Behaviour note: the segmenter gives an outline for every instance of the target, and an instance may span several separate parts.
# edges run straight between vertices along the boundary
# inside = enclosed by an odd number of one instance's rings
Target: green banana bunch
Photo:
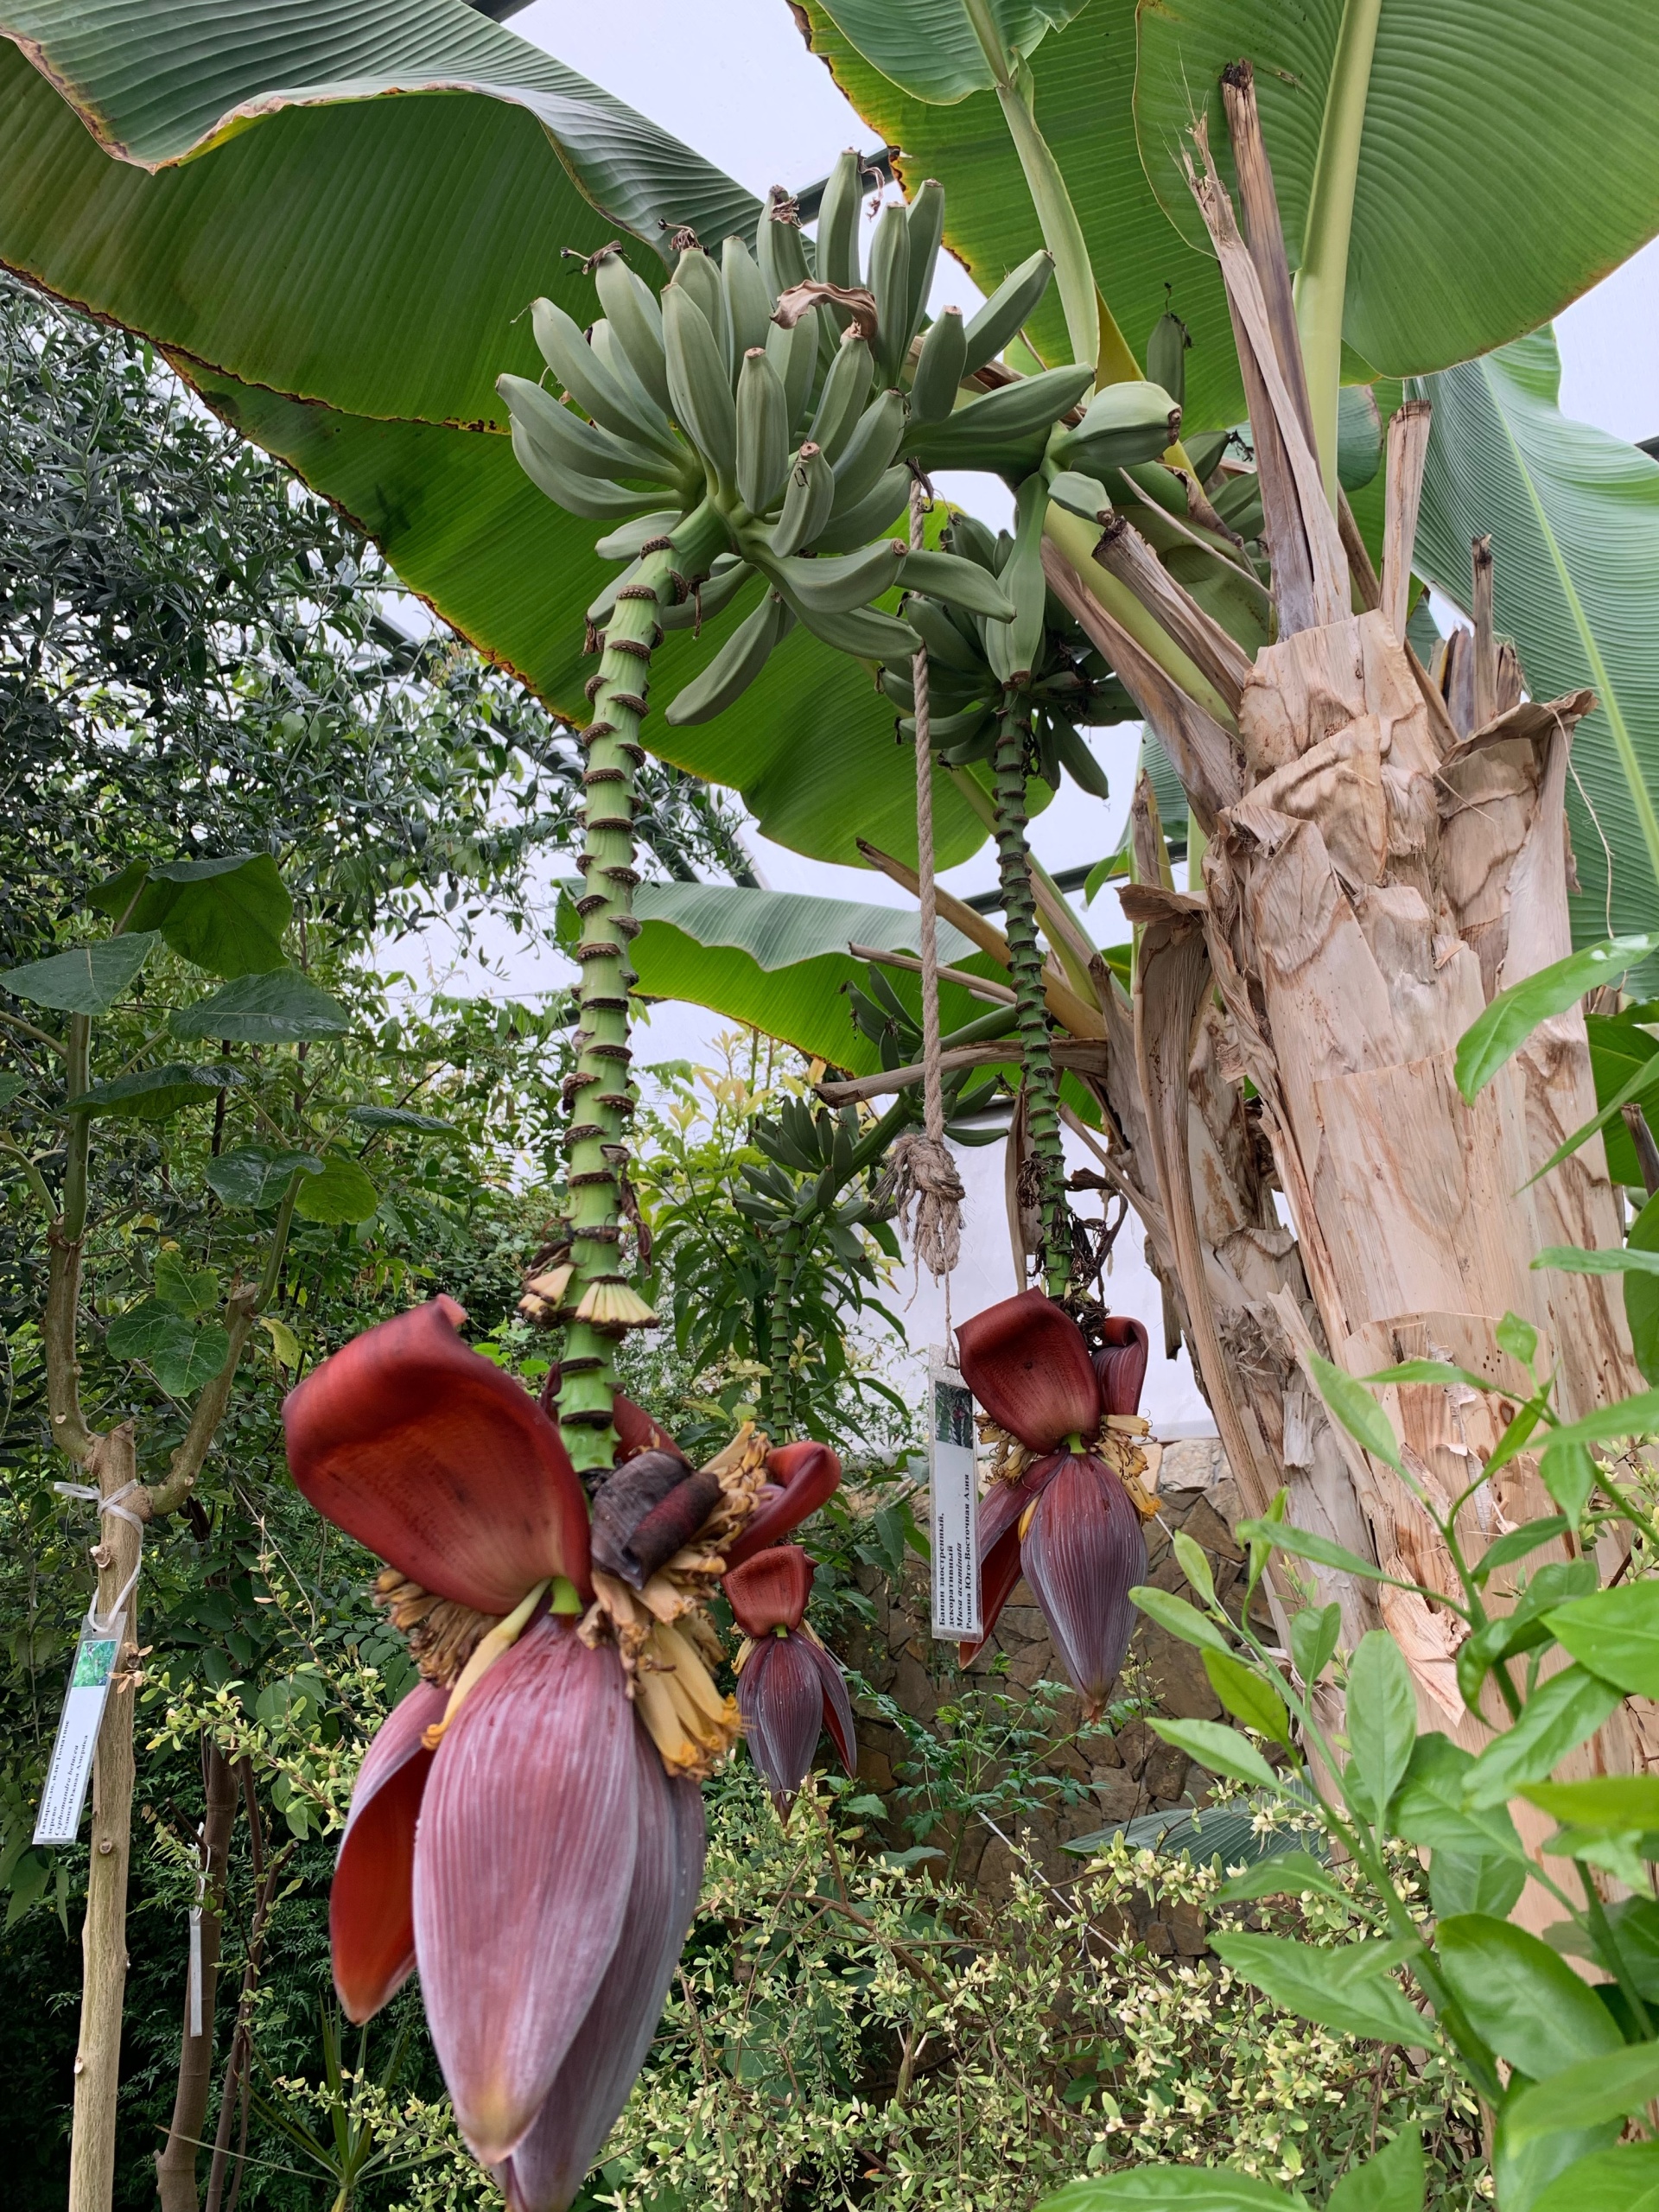
[[[1014,381],[970,400],[940,420],[912,425],[906,443],[906,456],[927,470],[947,468],[980,469],[1022,479],[1039,465],[1054,424],[1078,402],[1094,380],[1090,365],[1071,365]]]
[[[923,556],[912,554],[906,566],[905,619],[927,648],[931,739],[939,760],[954,767],[989,758],[994,751],[1000,712],[1011,699],[1030,706],[1037,774],[1054,790],[1065,774],[1093,797],[1107,797],[1106,779],[1077,726],[1099,726],[1136,718],[1138,710],[1103,658],[1046,587],[1040,559],[1042,520],[1051,491],[1035,472],[1016,495],[1016,532],[995,536],[974,518],[956,513],[944,533],[943,557],[977,567],[1014,608],[1011,622],[969,613],[959,591],[948,600],[925,589]],[[911,669],[887,668],[880,674],[880,687],[900,710],[899,732],[913,744],[915,698]]]
[[[665,720],[672,726],[684,726],[712,720],[731,704],[758,677],[772,651],[795,625],[796,614],[774,591],[767,591],[760,603],[733,632],[700,675],[683,688],[666,709]]]
[[[1154,328],[1147,344],[1146,357],[1148,379],[1166,391],[1178,408],[1185,403],[1185,353],[1192,342],[1186,324],[1168,308]]]
[[[1094,395],[1077,427],[1058,431],[1049,442],[1047,459],[1054,468],[1099,478],[1112,469],[1156,461],[1179,436],[1181,407],[1161,385],[1142,380],[1109,385]]]

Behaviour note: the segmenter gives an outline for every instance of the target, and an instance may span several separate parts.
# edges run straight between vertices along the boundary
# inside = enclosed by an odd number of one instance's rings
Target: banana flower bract
[[[975,1397],[1005,1439],[1002,1472],[981,1503],[978,1538],[982,1584],[982,1643],[962,1647],[964,1665],[978,1652],[1023,1573],[1041,1610],[1058,1654],[1090,1719],[1099,1716],[1122,1665],[1135,1619],[1128,1592],[1145,1579],[1147,1560],[1140,1508],[1124,1484],[1145,1467],[1136,1435],[1146,1428],[1135,1414],[1147,1362],[1147,1333],[1138,1321],[1107,1316],[1101,1346],[1092,1355],[1077,1322],[1039,1290],[1031,1289],[988,1309],[957,1329],[960,1370]]]
[[[753,1553],[725,1576],[724,1587],[741,1629],[752,1642],[739,1662],[737,1700],[747,1746],[780,1811],[785,1810],[802,1785],[825,1726],[849,1775],[855,1766],[854,1719],[846,1683],[839,1664],[804,1620],[814,1573],[813,1562],[798,1545],[777,1545]]]

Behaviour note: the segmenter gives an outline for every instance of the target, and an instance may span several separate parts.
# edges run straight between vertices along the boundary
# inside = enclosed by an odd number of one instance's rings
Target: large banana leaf
[[[1471,538],[1486,531],[1493,537],[1495,623],[1516,641],[1529,694],[1545,699],[1590,684],[1602,703],[1576,734],[1568,806],[1582,895],[1574,901],[1574,934],[1586,943],[1609,932],[1605,838],[1612,853],[1611,930],[1637,932],[1651,927],[1657,887],[1642,817],[1653,823],[1653,794],[1659,791],[1659,657],[1656,656],[1655,607],[1659,607],[1659,467],[1643,451],[1561,415],[1557,405],[1560,368],[1554,337],[1546,330],[1424,382],[1434,410],[1414,566],[1459,603],[1469,601]]]
[[[1392,376],[1437,370],[1514,339],[1545,320],[1659,230],[1659,135],[1651,128],[1651,86],[1659,79],[1659,10],[1635,0],[1383,0],[1359,158],[1346,298],[1346,337],[1362,359]],[[1228,61],[1251,57],[1293,263],[1300,247],[1344,0],[1094,0],[1072,22],[1046,36],[1031,58],[1038,122],[1064,172],[1103,292],[1131,345],[1140,346],[1169,297],[1193,333],[1185,375],[1189,427],[1236,421],[1243,410],[1221,287],[1179,165],[1193,112],[1209,104],[1212,146],[1228,162],[1217,81]],[[992,283],[1040,242],[1017,159],[994,93],[933,107],[903,93],[865,58],[883,49],[862,20],[858,52],[817,0],[805,0],[806,33],[861,115],[902,149],[905,176],[937,175],[947,188],[947,237],[982,284]],[[906,0],[886,0],[889,66],[902,72],[911,42]],[[1040,347],[1059,344],[1058,302],[1051,296],[1033,333]]]
[[[1653,128],[1654,88],[1659,82],[1659,10],[1642,0],[1381,0],[1354,193],[1344,334],[1355,352],[1382,375],[1424,374],[1477,355],[1535,329],[1659,230],[1659,135]],[[1224,65],[1250,57],[1293,267],[1298,258],[1345,0],[1181,0],[1179,7],[1147,0],[1138,10],[1137,120],[1147,170],[1170,216],[1196,244],[1204,229],[1179,168],[1179,149],[1196,104],[1207,103],[1217,157],[1228,144],[1217,83]],[[1092,9],[1072,34],[1051,42],[1063,53],[1098,12]]]
[[[847,951],[850,943],[915,955],[918,948],[918,915],[913,908],[885,906],[725,885],[645,884],[636,893],[636,911],[644,923],[632,955],[641,989],[648,995],[690,1001],[753,1026],[806,1052],[859,1073],[874,1072],[881,1064],[874,1045],[853,1023],[846,993],[849,984],[865,985],[868,965]],[[999,973],[967,938],[942,921],[938,932],[940,961],[976,972]],[[948,982],[940,988],[941,1020],[946,1033],[988,1011],[984,1002]],[[907,1007],[919,1005],[915,978],[889,969],[887,979]]]
[[[753,198],[641,116],[457,0],[0,0],[0,262],[157,343],[219,410],[364,524],[408,585],[575,722],[586,718],[583,611],[613,569],[592,556],[593,528],[567,519],[520,476],[493,384],[499,371],[540,374],[524,306],[546,292],[585,324],[594,301],[574,257],[630,232],[635,266],[660,283],[666,232],[688,222],[709,241],[754,222]],[[768,836],[819,857],[852,861],[858,834],[913,853],[913,771],[867,671],[798,634],[734,711],[708,728],[672,733],[653,716],[646,737],[673,761],[742,790]],[[946,866],[976,849],[984,832],[952,789],[937,792],[938,858]],[[655,692],[664,701],[710,655],[724,632],[714,624],[702,639],[671,639]]]

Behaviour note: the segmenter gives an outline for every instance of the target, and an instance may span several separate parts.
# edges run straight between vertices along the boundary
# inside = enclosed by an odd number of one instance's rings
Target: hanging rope
[[[924,1129],[902,1135],[893,1147],[887,1179],[899,1218],[909,1230],[918,1259],[937,1280],[947,1279],[959,1262],[963,1186],[945,1141],[939,1015],[932,805],[932,775],[927,659],[925,648],[913,656],[923,1054]],[[923,548],[926,497],[920,480],[912,482],[910,503],[910,542],[912,550]],[[906,1219],[914,1205],[913,1226]]]

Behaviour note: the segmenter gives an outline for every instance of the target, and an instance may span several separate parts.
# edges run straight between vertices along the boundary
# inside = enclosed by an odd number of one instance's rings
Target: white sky
[[[629,102],[760,196],[773,182],[799,187],[823,176],[849,144],[866,151],[877,142],[805,47],[785,0],[714,0],[689,12],[680,0],[628,0],[594,6],[592,0],[538,0],[513,18],[510,28]],[[1631,441],[1659,432],[1659,241],[1655,242],[1558,319],[1564,410]],[[1103,806],[1083,800],[1072,788],[1033,825],[1033,847],[1052,871],[1093,861],[1116,847],[1128,806],[1135,759],[1134,734],[1103,732],[1094,741],[1113,789]],[[1002,1191],[1001,1147],[963,1155],[969,1208],[963,1257],[951,1288],[956,1321],[1015,1288]],[[1131,1230],[1124,1231],[1109,1288],[1115,1304],[1147,1322],[1155,1349],[1145,1402],[1155,1427],[1210,1424],[1185,1356],[1168,1364],[1155,1355],[1162,1336],[1158,1294]],[[751,841],[759,872],[771,887],[905,904],[904,894],[872,873],[812,861],[756,837]],[[698,1008],[662,1007],[637,1040],[641,1059],[711,1058],[708,1042],[723,1025]],[[912,1347],[944,1341],[944,1300],[925,1281],[908,1313]],[[963,272],[943,258],[933,303],[973,308],[980,296]],[[988,847],[942,880],[962,893],[989,887],[996,874]],[[563,963],[512,957],[510,982],[519,991],[563,979]],[[1096,942],[1116,942],[1128,934],[1107,892],[1085,917]],[[983,483],[967,479],[942,486],[952,495],[985,512]]]

